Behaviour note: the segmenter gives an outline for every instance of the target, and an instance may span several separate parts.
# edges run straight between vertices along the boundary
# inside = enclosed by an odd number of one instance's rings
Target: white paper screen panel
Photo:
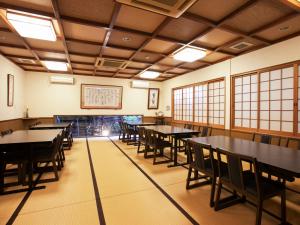
[[[182,105],[183,103],[182,120],[185,121],[193,121],[193,87],[188,87],[190,88],[185,88],[182,90],[183,94]]]
[[[200,123],[207,123],[207,108],[208,110],[207,103],[207,84],[202,84],[204,85],[199,85],[195,86],[195,108],[194,112],[195,116],[195,122]]]
[[[174,91],[174,119],[177,120],[181,120],[182,118],[182,89],[178,89]]]
[[[253,128],[257,128],[257,111],[258,97],[257,93],[258,89],[258,74],[251,74],[245,76],[236,78],[234,82],[235,88],[235,97],[234,95],[235,103],[235,127]]]

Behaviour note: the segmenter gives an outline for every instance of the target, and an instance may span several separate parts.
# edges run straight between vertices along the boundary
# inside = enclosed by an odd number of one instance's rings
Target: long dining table
[[[285,147],[267,144],[260,143],[248,140],[225,136],[210,136],[208,137],[204,137],[188,138],[187,140],[198,143],[206,144],[211,145],[212,149],[220,148],[227,151],[242,155],[256,158],[259,163],[265,165],[271,172],[275,172],[277,176],[281,178],[292,182],[296,178],[300,178],[300,151]]]
[[[178,163],[178,154],[179,148],[178,143],[179,139],[183,138],[187,138],[193,135],[200,133],[200,131],[196,131],[191,129],[188,129],[180,127],[168,125],[158,125],[154,126],[147,126],[146,129],[149,129],[154,131],[163,136],[172,136],[174,139],[174,155],[173,164],[167,166],[170,167],[174,167],[178,166],[183,165],[182,163]]]
[[[34,154],[34,148],[31,147],[35,144],[51,144],[58,135],[62,130],[60,129],[50,129],[46,130],[19,130],[7,135],[0,137],[0,151],[6,152],[11,150],[16,151],[26,151],[28,155],[28,189],[20,189],[7,192],[7,194],[19,192],[24,191],[40,189],[45,188],[45,186],[35,187],[33,180],[33,165],[32,158]],[[18,148],[9,148],[12,146],[18,146]]]
[[[30,130],[36,130],[51,129],[63,129],[69,127],[71,123],[47,123],[43,124],[38,124],[34,126],[30,127]]]

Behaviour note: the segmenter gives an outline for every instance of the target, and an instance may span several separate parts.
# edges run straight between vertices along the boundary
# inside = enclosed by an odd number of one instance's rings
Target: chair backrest
[[[11,129],[7,129],[9,130],[5,130],[1,132],[1,136],[3,136],[13,133],[13,130]]]
[[[255,141],[256,137],[256,136],[260,136],[259,142],[262,143],[267,144],[271,144],[272,138],[272,136],[267,134],[261,134],[253,133],[253,137],[252,141]]]
[[[210,136],[211,134],[211,129],[209,127],[205,126],[203,126],[201,130],[200,136],[203,137]]]
[[[300,150],[300,139],[292,138],[288,138],[286,143],[286,147],[291,148],[296,150]]]
[[[142,127],[137,127],[137,132],[139,136],[139,140],[145,142],[146,138],[146,133],[145,135],[146,130],[145,127],[141,126]]]
[[[193,127],[193,125],[191,124],[184,124],[184,128],[187,129],[192,129]]]
[[[145,141],[147,145],[154,148],[155,146],[156,148],[157,139],[156,134],[153,130],[147,129],[145,129]]]
[[[191,162],[194,162],[195,166],[197,170],[203,173],[211,175],[216,175],[217,170],[216,165],[214,160],[213,151],[211,147],[211,145],[204,144],[192,142],[193,141],[188,140],[187,143],[188,148],[188,152]],[[205,151],[208,151],[208,154],[205,154]],[[194,160],[192,154],[194,151]]]
[[[246,178],[252,178],[251,182],[255,182],[256,192],[259,195],[261,192],[260,183],[261,173],[259,169],[258,164],[256,159],[252,157],[244,156],[233,153],[219,148],[216,148],[217,155],[219,174],[219,179],[235,190],[243,193],[247,193],[245,188],[249,179]],[[253,165],[254,173],[250,170],[244,170],[243,166],[243,162],[249,163]],[[222,161],[226,158],[226,162]],[[245,171],[247,171],[248,177],[245,172]]]

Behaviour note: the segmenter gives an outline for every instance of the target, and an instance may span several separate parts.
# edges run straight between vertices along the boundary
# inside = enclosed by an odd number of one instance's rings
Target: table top
[[[162,134],[167,135],[187,134],[196,134],[200,132],[190,129],[186,129],[181,127],[166,125],[157,125],[155,126],[148,126],[147,129],[150,129]]]
[[[22,144],[39,143],[43,143],[52,142],[57,136],[61,131],[61,129],[53,129],[49,130],[21,130],[15,131],[11,134],[6,135],[2,137],[0,137],[0,145],[15,144]]]
[[[157,124],[153,122],[151,122],[153,123],[149,122],[129,122],[126,124],[133,126],[153,126]]]
[[[211,136],[207,137],[188,138],[188,140],[199,143],[210,144],[214,150],[218,147],[227,151],[242,155],[256,158],[258,162],[265,164],[291,172],[292,172],[295,177],[300,177],[300,151],[289,148],[268,144],[265,144],[242,139],[225,136]]]
[[[50,129],[65,128],[69,126],[71,124],[69,123],[48,123],[46,124],[39,124],[30,128],[31,129]]]

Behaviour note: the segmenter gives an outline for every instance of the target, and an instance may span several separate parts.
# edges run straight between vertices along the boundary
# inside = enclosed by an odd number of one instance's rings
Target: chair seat
[[[278,193],[281,193],[285,188],[285,187],[281,182],[272,180],[264,177],[261,177],[261,181],[262,195],[263,198],[267,198],[278,195]],[[256,196],[257,194],[257,190],[255,176],[251,171],[246,171],[245,173],[244,171],[245,186],[245,190],[251,194]]]

